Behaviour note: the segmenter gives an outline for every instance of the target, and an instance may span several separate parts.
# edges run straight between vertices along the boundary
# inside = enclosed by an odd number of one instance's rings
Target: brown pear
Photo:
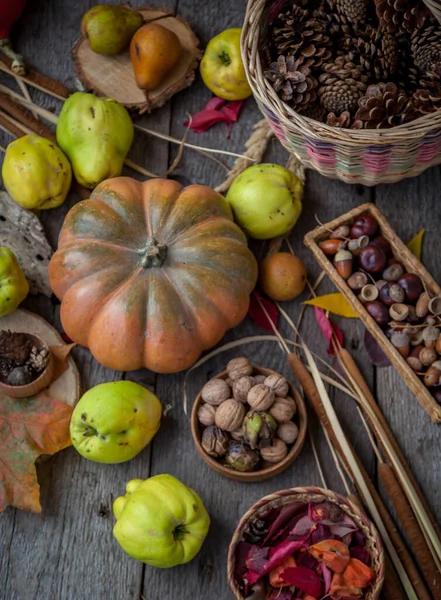
[[[131,41],[130,48],[130,55],[134,70],[137,85],[142,89],[149,91],[156,89],[177,63],[181,55],[182,49],[179,39],[174,32],[157,23],[151,23],[143,26],[136,32]]]

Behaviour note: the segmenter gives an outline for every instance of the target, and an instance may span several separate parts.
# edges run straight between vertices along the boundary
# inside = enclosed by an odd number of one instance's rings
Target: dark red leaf
[[[235,551],[235,557],[236,563],[242,566],[246,565],[248,557],[249,557],[251,550],[254,546],[254,545],[247,542],[240,541],[237,545]]]
[[[302,566],[292,567],[285,569],[280,577],[288,584],[299,588],[304,592],[316,598],[321,598],[323,594],[323,585],[321,580],[317,574],[312,570]]]
[[[258,573],[265,569],[265,567],[268,562],[267,557],[268,559],[269,548],[260,548],[257,546],[252,545],[248,552],[248,555],[246,559],[246,565],[250,571]]]
[[[221,108],[221,112],[226,115],[230,123],[236,122],[239,116],[240,111],[244,104],[246,100],[240,100],[238,101],[231,102]]]
[[[366,540],[364,534],[360,531],[358,530],[354,532],[354,541],[357,546],[364,548],[366,544]]]
[[[277,328],[278,322],[278,311],[275,305],[269,300],[263,297],[255,290],[251,293],[250,300],[250,305],[248,310],[248,314],[253,321],[259,326],[273,332],[273,329],[266,315],[261,306],[261,304],[263,305],[275,327]]]
[[[226,115],[216,110],[211,109],[204,109],[191,117],[191,125],[189,120],[184,122],[184,126],[189,127],[194,131],[198,133],[203,132],[207,130],[217,123],[222,122],[228,123],[228,119]]]
[[[293,518],[306,511],[307,507],[306,503],[302,502],[294,502],[287,505],[280,510],[277,517],[273,522],[270,527],[267,535],[264,541],[264,545],[269,541],[278,537],[282,532],[285,527]]]
[[[226,105],[226,100],[223,99],[216,96],[212,97],[207,103],[205,107],[206,110],[214,110],[218,111],[225,103]]]
[[[310,545],[313,545],[326,540],[330,540],[337,539],[338,536],[331,533],[330,527],[321,523],[317,523],[311,534],[309,539]]]
[[[314,312],[316,320],[322,332],[322,333],[328,344],[328,349],[327,351],[329,355],[334,355],[333,347],[331,341],[333,336],[335,335],[340,344],[343,345],[343,334],[339,327],[330,321],[326,314],[324,310],[314,305]]]
[[[300,549],[308,546],[304,540],[299,540],[297,541],[285,541],[275,547],[270,549],[269,559],[262,563],[257,563],[253,566],[258,570],[251,569],[246,573],[245,578],[248,584],[252,585],[258,581],[263,576],[282,563],[285,558]]]
[[[296,523],[294,527],[290,532],[291,535],[298,536],[303,536],[309,534],[311,530],[316,524],[307,514]]]
[[[375,339],[366,328],[364,336],[364,344],[368,354],[371,360],[372,364],[378,367],[385,367],[391,364],[389,360]]]
[[[368,566],[370,566],[371,562],[371,558],[369,553],[367,549],[359,546],[350,549],[350,552],[351,558],[355,558],[359,560]]]
[[[273,589],[273,590],[268,598],[268,600],[292,600],[293,598],[292,592],[288,589],[284,588],[286,589],[280,588],[282,589]]]
[[[325,501],[320,503],[310,502],[308,505],[308,514],[313,521],[317,522],[321,522],[324,524],[330,524],[343,521],[345,514],[339,506],[334,503]]]
[[[310,569],[315,570],[319,563],[312,555],[307,552],[299,552],[296,556],[297,565],[299,566],[303,566]]]

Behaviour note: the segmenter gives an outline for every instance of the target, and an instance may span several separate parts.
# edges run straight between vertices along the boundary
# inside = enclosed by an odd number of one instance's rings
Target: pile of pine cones
[[[299,113],[332,126],[359,129],[387,128],[403,124],[441,108],[441,26],[421,0],[268,0],[266,13],[267,33],[261,50],[265,77],[269,80],[281,99]]]

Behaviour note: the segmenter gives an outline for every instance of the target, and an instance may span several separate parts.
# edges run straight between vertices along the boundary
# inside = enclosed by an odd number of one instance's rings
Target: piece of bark
[[[16,256],[30,286],[30,292],[34,294],[41,293],[50,297],[52,293],[47,276],[47,270],[53,251],[46,238],[41,222],[33,213],[22,208],[4,191],[0,191],[0,245],[9,248]]]

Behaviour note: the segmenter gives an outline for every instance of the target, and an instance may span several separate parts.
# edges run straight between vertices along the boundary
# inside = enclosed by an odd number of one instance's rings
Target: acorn
[[[412,356],[410,356],[406,358],[406,360],[407,364],[411,367],[413,371],[417,372],[421,372],[423,368],[423,366],[421,362],[418,357]]]
[[[332,239],[327,239],[320,242],[319,245],[320,249],[328,256],[332,256],[336,254],[346,246],[345,242],[340,239],[334,239],[330,238]]]
[[[377,299],[379,295],[379,291],[377,287],[373,284],[366,284],[362,289],[360,293],[359,298],[361,302],[369,302],[373,301]]]
[[[426,348],[435,348],[438,340],[439,334],[439,330],[435,327],[429,326],[425,328],[424,327],[422,337]]]
[[[419,358],[419,354],[424,347],[425,346],[419,345],[417,346],[416,346],[411,349],[410,356],[413,357]]]
[[[439,296],[438,296],[431,299],[428,304],[428,308],[429,312],[436,316],[441,315],[441,297]]]
[[[420,318],[422,318],[426,317],[429,312],[429,303],[430,299],[427,293],[423,292],[418,299],[415,307],[416,311],[416,315]]]
[[[396,303],[402,303],[405,298],[405,293],[402,287],[394,282],[388,282],[380,289],[380,297],[381,301],[389,307]]]
[[[391,341],[392,344],[404,358],[408,357],[410,353],[410,344],[408,336],[402,332],[398,331],[392,334]]]
[[[351,253],[347,250],[341,250],[335,255],[334,262],[335,266],[338,272],[343,279],[348,279],[352,273],[353,263],[353,258]]]
[[[389,313],[391,317],[394,321],[404,321],[407,319],[409,312],[409,307],[402,303],[394,303],[389,309]]]
[[[366,236],[361,236],[361,237],[357,239],[353,239],[349,240],[348,245],[348,250],[356,257],[360,254],[361,250],[369,244],[369,238]]]
[[[348,285],[352,290],[357,291],[361,290],[369,282],[368,277],[364,272],[357,271],[352,274],[347,280]]]
[[[437,351],[433,348],[422,348],[422,349],[419,354],[419,359],[423,365],[424,366],[429,366],[431,365],[437,360],[438,356]]]
[[[441,379],[441,372],[438,368],[431,366],[426,372],[423,379],[424,383],[426,387],[433,387],[439,384]]]

